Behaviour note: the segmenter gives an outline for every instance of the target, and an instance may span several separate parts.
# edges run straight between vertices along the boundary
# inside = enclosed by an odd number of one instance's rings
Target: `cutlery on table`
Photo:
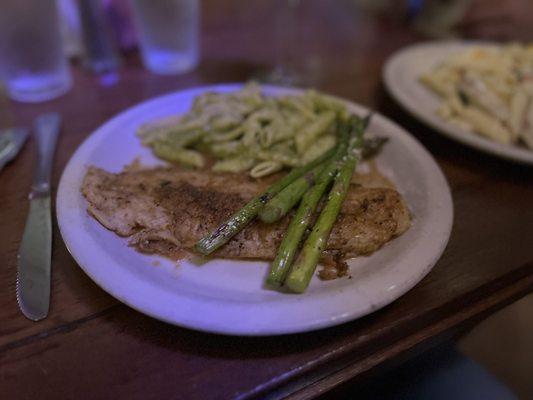
[[[13,127],[0,131],[0,172],[6,164],[15,158],[18,153],[24,144],[28,136],[28,131],[26,128],[18,127]]]
[[[28,129],[20,127],[13,127],[14,118],[11,112],[6,88],[0,83],[0,127],[5,128],[5,129],[0,130],[0,172],[6,164],[15,158],[23,146],[28,136]]]
[[[30,201],[30,207],[21,244],[18,255],[17,284],[17,301],[22,312],[29,320],[38,321],[45,318],[48,314],[50,298],[51,260],[52,240],[50,185],[53,156],[61,121],[59,114],[55,113],[49,113],[40,116],[36,119],[34,136],[37,148],[37,161],[35,165],[33,180],[29,197]]]

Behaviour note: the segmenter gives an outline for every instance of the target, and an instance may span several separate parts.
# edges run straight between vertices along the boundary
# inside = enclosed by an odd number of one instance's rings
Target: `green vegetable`
[[[350,181],[357,163],[360,159],[363,142],[363,135],[369,121],[370,117],[367,117],[357,125],[354,137],[351,140],[346,156],[342,161],[342,165],[337,175],[333,186],[329,193],[327,201],[310,234],[302,247],[301,251],[290,271],[284,284],[291,290],[298,293],[304,292],[308,286],[323,251],[325,250],[330,233],[333,226],[336,221],[349,188]]]
[[[300,200],[306,191],[317,182],[321,172],[325,167],[327,165],[319,165],[304,175],[282,190],[267,203],[264,206],[259,213],[259,218],[266,223],[272,223],[277,221],[287,214]]]
[[[277,221],[286,215],[301,199],[304,194],[312,186],[317,182],[319,174],[326,166],[321,164],[314,169],[298,179],[288,186],[275,196],[263,207],[259,213],[259,218],[266,223],[272,223]],[[379,152],[388,139],[379,137],[375,137],[364,140],[362,148],[362,159],[370,158]]]
[[[289,270],[299,245],[305,232],[310,224],[315,210],[319,202],[330,183],[335,176],[342,161],[346,154],[351,132],[351,124],[347,123],[340,126],[340,141],[335,154],[331,160],[327,162],[320,173],[316,182],[305,194],[297,211],[289,226],[280,246],[276,257],[271,265],[271,269],[267,279],[267,283],[273,286],[280,286],[283,282]],[[301,186],[298,186],[294,189],[299,190]]]
[[[212,232],[196,243],[195,247],[196,251],[203,255],[208,255],[226,243],[256,217],[261,208],[274,196],[287,186],[306,173],[322,163],[333,155],[336,150],[332,149],[317,159],[304,166],[295,168],[288,174],[274,183],[264,192],[253,199]]]

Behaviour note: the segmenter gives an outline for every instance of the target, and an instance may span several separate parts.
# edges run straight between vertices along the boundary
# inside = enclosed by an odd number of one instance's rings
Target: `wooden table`
[[[401,123],[433,153],[451,185],[456,214],[449,245],[432,272],[408,294],[378,312],[348,324],[312,333],[268,338],[248,338],[217,336],[171,326],[137,313],[103,292],[79,269],[63,244],[56,224],[54,228],[52,303],[49,318],[36,324],[27,320],[20,314],[15,298],[16,257],[28,208],[26,198],[31,179],[34,145],[31,140],[16,160],[0,174],[0,286],[0,399],[120,398],[135,399],[168,398],[201,399],[268,397],[312,398],[331,390],[341,391],[347,384],[448,338],[486,315],[531,291],[533,282],[533,169],[488,156],[443,138],[406,115],[385,95],[380,78],[382,65],[391,52],[418,39],[399,22],[380,20],[358,10],[350,1],[329,2],[308,0],[300,16],[301,36],[292,48],[299,60],[305,53],[320,72],[313,77],[316,87],[372,107]],[[65,120],[59,143],[54,171],[54,189],[71,154],[89,133],[115,114],[140,101],[163,93],[203,84],[246,80],[262,69],[271,67],[276,49],[271,22],[281,4],[271,1],[224,1],[203,1],[202,63],[195,72],[177,77],[154,76],[143,70],[135,53],[126,57],[118,78],[93,76],[74,65],[74,89],[58,100],[39,105],[11,104],[18,123],[29,126],[37,114],[49,110],[60,110]]]

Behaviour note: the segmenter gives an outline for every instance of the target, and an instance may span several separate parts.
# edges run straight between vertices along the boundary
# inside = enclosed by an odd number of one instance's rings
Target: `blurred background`
[[[0,24],[0,76],[12,98],[22,101],[42,101],[65,93],[71,86],[71,77],[63,59],[81,63],[87,71],[99,74],[120,70],[124,56],[139,49],[142,66],[153,74],[182,75],[195,70],[200,74],[214,68],[234,71],[235,77],[302,86],[318,86],[326,90],[337,79],[347,80],[346,93],[375,90],[365,86],[365,69],[374,64],[377,70],[391,51],[415,40],[465,38],[483,40],[526,41],[532,38],[533,2],[526,0],[401,0],[337,0],[327,3],[320,0],[257,0],[252,3],[235,0],[160,0],[153,2],[142,0],[4,0]],[[379,55],[372,55],[373,63],[357,61],[364,50],[380,48]],[[347,63],[353,66],[353,76],[336,75],[335,71]],[[386,43],[380,38],[385,30],[389,39]],[[341,52],[345,57],[334,57]],[[225,79],[232,80],[231,73]]]

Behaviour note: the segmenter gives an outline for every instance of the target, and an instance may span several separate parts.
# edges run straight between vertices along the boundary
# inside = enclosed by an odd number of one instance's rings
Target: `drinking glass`
[[[308,38],[303,35],[302,28],[304,23],[308,22],[308,17],[305,13],[305,9],[311,2],[307,0],[279,0],[274,4],[278,5],[278,10],[273,22],[275,50],[274,54],[275,64],[269,71],[262,71],[254,78],[262,82],[285,86],[313,86],[316,82],[318,73],[319,61],[315,55],[308,51],[308,47],[303,41]]]
[[[0,79],[4,81],[11,98],[25,102],[36,102],[48,100],[59,96],[66,92],[71,86],[71,77],[67,60],[63,51],[57,7],[55,0],[2,0],[0,16]]]
[[[186,72],[194,68],[198,62],[198,46],[199,0],[132,0],[133,12],[139,36],[141,54],[145,67],[152,72],[160,74],[177,74]]]

